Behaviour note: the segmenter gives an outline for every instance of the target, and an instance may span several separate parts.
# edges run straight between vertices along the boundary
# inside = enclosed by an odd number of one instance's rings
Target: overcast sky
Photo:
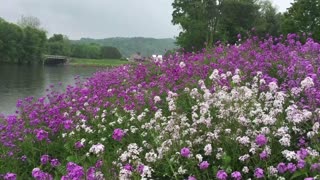
[[[43,28],[47,30],[50,35],[54,33],[59,33],[67,35],[71,39],[79,39],[82,37],[101,38],[114,37],[146,37],[163,38],[174,37],[178,35],[179,27],[171,25],[171,15],[173,10],[171,6],[172,0],[0,0],[0,16],[6,20],[12,22],[16,22],[22,15],[27,16],[34,16],[39,18]],[[272,0],[280,12],[285,11],[293,0]]]

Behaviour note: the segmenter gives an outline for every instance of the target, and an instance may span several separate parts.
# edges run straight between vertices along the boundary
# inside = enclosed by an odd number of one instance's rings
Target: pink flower
[[[114,130],[113,133],[112,138],[117,141],[121,141],[123,137],[125,134],[123,130],[119,128],[118,128]]]
[[[220,180],[227,180],[228,176],[226,172],[223,170],[219,170],[216,175],[217,179]]]
[[[206,161],[204,161],[199,164],[199,168],[202,170],[204,170],[208,168],[210,164]]]
[[[256,144],[259,144],[257,145],[262,146],[266,144],[267,144],[268,140],[265,136],[266,135],[261,134],[256,137],[256,142],[255,140]]]
[[[259,168],[256,168],[254,174],[254,176],[258,179],[259,179],[264,177],[264,173],[263,169]]]
[[[189,148],[185,147],[183,148],[182,148],[180,152],[181,156],[185,157],[189,157],[190,153],[190,152]]]

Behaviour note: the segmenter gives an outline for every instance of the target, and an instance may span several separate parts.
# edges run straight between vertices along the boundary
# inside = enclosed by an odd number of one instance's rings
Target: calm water
[[[8,64],[0,64],[0,114],[2,113],[7,115],[14,113],[16,109],[15,106],[18,99],[24,98],[30,96],[38,97],[42,96],[46,94],[46,90],[51,84],[58,85],[61,81],[63,89],[68,85],[73,85],[75,81],[74,77],[78,75],[83,78],[89,77],[98,70],[101,70],[101,68],[93,67],[86,67],[64,66],[23,66]]]

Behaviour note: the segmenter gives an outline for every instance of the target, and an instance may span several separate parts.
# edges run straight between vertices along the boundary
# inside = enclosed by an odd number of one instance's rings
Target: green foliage
[[[76,65],[91,66],[103,66],[112,67],[121,65],[129,63],[127,60],[111,59],[88,59],[76,58],[72,58],[69,63],[72,65]]]
[[[69,40],[61,34],[54,34],[53,36],[49,38],[46,46],[47,50],[47,52],[45,53],[52,55],[57,55],[70,56],[71,54],[71,45]]]
[[[273,7],[272,3],[269,1],[263,1],[258,5],[260,6],[260,10],[259,17],[256,23],[255,28],[258,35],[263,36],[267,34],[274,36],[279,36],[281,33],[281,27],[283,16],[282,14],[277,12],[275,7]]]
[[[172,22],[175,25],[180,25],[183,31],[182,31],[177,38],[177,44],[184,48],[188,51],[195,49],[194,48],[198,50],[204,47],[204,42],[212,42],[212,35],[216,30],[220,15],[220,9],[221,5],[220,5],[223,0],[215,1],[209,0],[205,0],[185,1],[175,0],[172,4],[174,10],[172,14],[173,17]]]
[[[104,58],[110,58],[119,59],[121,58],[121,54],[118,49],[114,47],[104,46],[102,47],[101,48],[101,57]]]
[[[308,33],[312,33],[314,39],[320,40],[320,0],[295,0],[292,4],[292,5],[284,15],[284,22],[282,27],[282,31],[285,33],[300,33],[304,32]]]
[[[258,0],[203,0],[187,1],[175,0],[172,4],[174,10],[172,14],[172,24],[181,26],[182,30],[177,38],[177,44],[179,45],[188,51],[200,50],[205,47],[211,46],[214,41],[221,40],[225,42],[234,43],[238,40],[237,37],[238,34],[245,34],[255,28],[260,36],[267,33],[273,35],[280,35],[280,30],[281,14],[276,12],[276,10],[272,5],[272,3],[268,0],[256,1]]]
[[[232,0],[225,0],[221,5],[221,20],[219,24],[219,30],[218,30],[224,39],[225,40],[231,43],[235,43],[238,39],[237,38],[237,34],[244,34],[248,31],[255,26],[255,23],[258,19],[259,12],[259,8],[258,4],[256,4],[254,0],[240,0],[236,1]]]
[[[81,40],[72,41],[73,44],[84,47],[86,45],[91,45],[92,43],[97,44],[101,46],[109,46],[117,48],[124,58],[125,57],[129,57],[137,52],[141,52],[142,56],[150,56],[154,54],[163,54],[168,50],[176,48],[175,41],[175,40],[170,38],[166,39],[143,38],[142,38],[143,37],[136,37],[132,38],[117,38],[97,39],[82,38]],[[89,58],[93,58],[91,57],[86,57]]]
[[[46,35],[44,31],[29,26],[22,28],[14,24],[1,20],[0,23],[0,61],[19,63],[35,63],[39,61],[41,57],[44,52],[44,47],[46,40]]]

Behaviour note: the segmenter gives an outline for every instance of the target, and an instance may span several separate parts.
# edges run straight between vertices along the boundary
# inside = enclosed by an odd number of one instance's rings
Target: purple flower
[[[259,179],[264,177],[264,173],[263,169],[259,168],[256,168],[254,174],[255,177]]]
[[[87,171],[86,176],[86,180],[96,180],[95,175],[95,170],[96,172],[95,167],[90,167]]]
[[[305,167],[305,161],[303,160],[299,160],[297,164],[297,166],[300,170],[301,169]]]
[[[61,165],[61,164],[58,159],[52,159],[51,162],[50,162],[52,167],[56,167]]]
[[[292,163],[288,163],[287,168],[288,171],[292,173],[294,173],[296,170],[296,165]]]
[[[310,171],[316,171],[320,172],[320,163],[316,163],[312,164],[310,169],[312,170]]]
[[[46,164],[50,161],[50,156],[48,155],[42,155],[40,161],[41,159],[41,164],[45,165]]]
[[[21,156],[21,161],[23,161],[23,162],[27,160],[27,156],[26,155],[22,155],[24,156]]]
[[[103,165],[103,161],[102,160],[98,160],[95,165],[96,168],[101,168]]]
[[[121,141],[123,137],[125,134],[123,130],[119,128],[118,128],[114,130],[113,133],[112,138],[117,141]]]
[[[133,168],[130,164],[126,164],[123,168],[129,171],[133,171]]]
[[[266,144],[267,144],[268,140],[265,136],[266,135],[261,134],[257,136],[255,141],[257,145],[258,144],[260,146],[262,146]]]
[[[300,159],[305,159],[308,155],[308,151],[306,149],[302,148],[298,151],[297,152],[297,153]]]
[[[259,154],[261,155],[259,155],[261,160],[266,160],[268,156],[268,153],[265,151],[264,151]]]
[[[187,180],[197,180],[195,176],[189,176]]]
[[[6,173],[5,177],[4,175],[4,180],[16,180],[16,174],[12,173]]]
[[[281,174],[285,173],[287,171],[287,167],[285,163],[282,162],[278,164],[277,167],[278,172]]]
[[[137,169],[137,170],[141,175],[143,173],[144,165],[142,164],[140,164]]]
[[[204,161],[200,163],[199,166],[200,169],[203,170],[207,169],[209,167],[209,163],[206,161]]]
[[[63,122],[64,127],[66,130],[70,130],[73,122],[72,120],[67,120]]]
[[[219,170],[216,175],[216,178],[219,180],[227,180],[228,175],[227,174],[224,170]]]
[[[32,171],[32,177],[37,180],[52,180],[53,178],[51,175],[42,171],[38,168],[34,168]]]
[[[241,180],[242,178],[241,173],[238,171],[236,171],[232,173],[231,176],[234,180]]]
[[[71,162],[68,162],[67,165],[67,169],[68,175],[66,175],[70,178],[77,179],[82,179],[85,174],[84,171],[83,167],[80,166],[75,163]]]
[[[82,142],[78,141],[77,141],[74,146],[75,146],[76,149],[80,149],[84,147],[84,144]]]
[[[36,130],[36,136],[39,141],[43,141],[41,140],[46,139],[48,138],[48,132],[41,129],[40,130]]]
[[[308,177],[303,180],[314,180],[314,178],[312,177]]]
[[[36,178],[40,177],[40,175],[42,171],[38,168],[34,168],[32,171],[32,178],[33,176],[36,180]]]
[[[182,148],[180,152],[181,156],[185,157],[189,157],[190,153],[190,152],[189,148],[185,147],[183,148]]]

